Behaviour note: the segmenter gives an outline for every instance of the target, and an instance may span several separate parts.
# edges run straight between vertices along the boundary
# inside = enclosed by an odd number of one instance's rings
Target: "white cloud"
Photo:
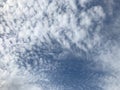
[[[113,15],[113,7],[115,4],[115,0],[104,0],[105,6],[106,4],[106,10],[107,8],[106,12],[110,15]]]
[[[84,6],[92,0],[80,0],[80,3],[82,7],[86,7]]]
[[[111,41],[110,42],[106,42],[102,48],[103,49],[99,49],[99,51],[100,55],[96,56],[96,60],[100,61],[101,62],[103,66],[103,70],[107,70],[105,71],[109,72],[109,74],[103,78],[104,83],[105,82],[104,86],[101,86],[105,89],[103,90],[119,90],[120,86],[119,84],[120,82],[119,83],[120,79],[120,53],[119,44],[117,42],[113,44]]]

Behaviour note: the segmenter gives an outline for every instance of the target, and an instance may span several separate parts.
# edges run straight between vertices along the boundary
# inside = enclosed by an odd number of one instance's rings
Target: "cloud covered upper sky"
[[[52,68],[52,69],[58,67],[57,63],[53,68],[51,64],[47,64],[47,66],[42,63],[48,63],[43,61],[47,52],[55,57],[59,56],[60,59],[66,55],[66,50],[70,51],[79,56],[82,57],[81,51],[88,53],[92,53],[91,56],[95,62],[101,63],[101,65],[95,66],[96,70],[101,70],[109,72],[110,75],[100,78],[104,85],[100,86],[104,90],[119,90],[120,86],[119,87],[120,74],[119,63],[120,55],[119,44],[117,40],[119,38],[118,33],[120,33],[119,26],[119,16],[115,14],[115,10],[116,2],[115,0],[104,0],[102,6],[99,2],[101,1],[87,0],[29,0],[5,0],[7,1],[1,0],[0,3],[0,74],[0,90],[48,90],[46,89],[53,90],[64,90],[64,86],[56,86],[52,84],[49,80],[50,79],[48,74],[44,73],[41,74],[42,70],[44,71]],[[32,59],[31,55],[33,55],[34,60],[33,63],[36,67],[37,63],[36,58],[40,58],[39,62],[41,66],[41,70],[40,75],[34,75],[33,69],[31,65],[26,64],[27,69],[23,64],[20,68],[17,62],[22,58],[23,61]],[[55,39],[62,49],[64,53],[57,55],[52,50],[58,46],[53,46],[54,42],[51,41],[51,39]],[[44,56],[37,56],[33,50],[33,45],[38,45],[40,49],[43,45],[43,47],[40,51],[41,53],[44,48]],[[37,80],[40,80],[40,83],[48,83],[47,85],[41,84],[36,84]],[[113,18],[109,24],[107,24],[107,19]],[[117,39],[112,39],[108,37],[114,36],[115,34]],[[27,55],[26,50],[30,51]],[[112,22],[113,19],[116,22]],[[46,49],[46,44],[47,46],[48,49]],[[94,57],[94,53],[96,54]],[[74,49],[77,48],[78,50]],[[45,48],[47,51],[46,53]],[[116,15],[116,17],[113,16]],[[37,50],[39,49],[34,49]]]

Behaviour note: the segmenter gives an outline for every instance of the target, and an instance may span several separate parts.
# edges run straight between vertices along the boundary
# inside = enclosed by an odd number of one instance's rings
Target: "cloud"
[[[46,56],[53,55],[55,58],[55,54],[51,51],[54,51],[55,48],[56,50],[57,44],[55,47],[54,42],[50,41],[54,38],[56,42],[64,51],[67,49],[75,52],[76,56],[78,54],[84,55],[76,52],[78,51],[74,48],[76,47],[82,51],[87,52],[96,50],[96,46],[97,47],[102,43],[100,31],[105,17],[106,16],[104,11],[102,7],[98,5],[87,9],[86,5],[92,0],[79,0],[79,4],[82,8],[81,10],[77,7],[75,2],[73,1],[75,0],[63,0],[61,1],[53,0],[49,3],[48,0],[40,0],[32,1],[34,0],[29,1],[23,0],[7,0],[7,1],[1,11],[4,15],[2,18],[4,22],[1,22],[0,28],[1,30],[0,34],[3,34],[3,36],[0,40],[0,50],[1,56],[0,63],[1,61],[0,68],[0,73],[2,73],[0,77],[0,89],[3,90],[45,90],[44,87],[45,85],[40,85],[36,84],[36,81],[39,80],[44,81],[48,83],[52,83],[49,80],[49,75],[47,75],[42,72],[44,76],[35,75],[34,71],[32,66],[27,63],[25,69],[24,65],[20,66],[20,68],[17,62],[22,58],[23,62],[29,60],[33,58],[37,58],[36,51],[37,53],[38,48],[34,50],[33,46],[37,44],[39,47],[41,52],[40,65],[42,66],[43,71],[47,70],[47,69],[51,70],[51,67],[56,67],[57,65],[53,66],[50,64],[44,64],[44,62],[47,63],[47,61],[43,61],[44,57],[45,59],[45,54]],[[115,70],[119,70],[118,60],[120,55],[119,54],[119,49],[118,51],[119,46],[115,48],[112,47],[112,48],[108,46],[107,48],[111,48],[112,52],[108,49],[108,52],[105,52],[104,50],[100,52],[100,56],[96,57],[97,59],[101,60],[101,63],[106,66],[104,67],[109,67],[110,71],[112,68],[116,72]],[[105,87],[106,90],[110,90],[108,85],[113,85],[114,88],[117,88],[116,84],[113,83],[119,83],[114,79],[110,77],[109,76],[107,81],[107,77],[105,77],[103,83],[104,81],[106,82]],[[50,84],[45,86],[47,87],[45,88],[53,88],[50,90],[56,90],[57,86],[56,87],[52,84]],[[60,54],[59,58],[65,54],[66,56],[65,51],[64,53]],[[26,52],[27,50],[31,52],[27,53]],[[29,55],[33,55],[35,57],[33,57]],[[35,62],[31,64],[36,64],[36,62]],[[109,81],[113,81],[112,80],[114,81],[109,83]],[[42,49],[44,50],[42,54]],[[115,74],[114,72],[111,74]],[[113,62],[116,61],[116,63]],[[119,75],[119,73],[116,74]],[[60,90],[59,87],[58,90]],[[62,51],[57,51],[60,52]]]
[[[85,7],[87,3],[88,3],[92,0],[80,0],[80,3],[82,7]]]
[[[105,44],[104,48],[100,50],[101,53],[100,54],[97,58],[99,57],[99,60],[101,60],[103,64],[105,69],[109,71],[109,75],[103,78],[105,79],[102,79],[106,82],[104,86],[104,90],[114,90],[112,89],[116,90],[119,90],[120,86],[119,84],[120,76],[119,78],[120,72],[120,68],[119,70],[120,66],[119,67],[120,62],[119,59],[120,61],[120,55],[119,44],[118,43],[114,43],[114,44],[110,42],[108,43],[109,42],[105,43]]]
[[[108,15],[112,16],[113,14],[113,7],[115,4],[115,0],[104,0],[104,2],[106,6]]]

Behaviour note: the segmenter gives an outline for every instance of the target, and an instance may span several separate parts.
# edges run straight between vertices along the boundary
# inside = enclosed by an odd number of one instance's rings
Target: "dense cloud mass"
[[[120,0],[59,0],[0,0],[0,90],[120,90],[119,80],[120,82],[120,49],[119,51],[120,45],[120,25],[119,27],[120,21],[119,12],[120,6]]]

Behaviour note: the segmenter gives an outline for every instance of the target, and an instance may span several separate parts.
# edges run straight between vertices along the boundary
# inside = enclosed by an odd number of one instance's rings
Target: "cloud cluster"
[[[42,87],[34,83],[36,82],[38,78],[41,78],[41,81],[49,82],[49,80],[45,80],[46,77],[42,77],[46,75],[47,74],[43,74],[43,76],[39,77],[36,76],[38,75],[33,75],[28,71],[32,70],[32,68],[28,63],[27,65],[27,69],[24,68],[25,64],[19,68],[19,66],[17,62],[19,58],[23,58],[23,61],[25,61],[24,59],[30,60],[30,55],[33,55],[35,60],[38,57],[31,52],[27,55],[26,50],[28,50],[32,51],[35,44],[38,44],[39,47],[44,46],[40,51],[42,52],[42,49],[47,50],[47,53],[52,54],[51,52],[52,48],[53,48],[57,47],[52,45],[51,43],[51,39],[55,39],[57,43],[59,43],[63,50],[66,49],[70,50],[74,50],[75,54],[77,51],[75,47],[86,52],[92,51],[96,50],[96,47],[100,46],[102,41],[100,35],[100,30],[101,30],[104,18],[106,17],[103,8],[99,5],[93,6],[89,8],[87,8],[87,4],[93,1],[91,0],[59,0],[61,1],[55,0],[8,0],[5,2],[0,3],[1,7],[0,8],[0,18],[1,16],[0,23],[0,73],[2,73],[0,76],[0,89],[3,90],[47,90]],[[115,59],[118,62],[119,57],[118,53],[111,52],[107,53],[107,55],[103,53],[102,54],[100,50],[100,56],[96,58],[100,60],[105,66],[110,64],[111,65],[110,69],[118,70],[119,67],[115,67],[119,65],[117,64],[119,63],[113,63]],[[46,51],[43,51],[45,52],[44,56],[41,55],[41,58],[40,65],[44,64],[43,59],[44,57],[45,59]],[[49,85],[48,86],[52,90],[56,90],[57,87]],[[112,80],[111,79],[107,81],[105,77],[105,82],[108,83]],[[49,63],[48,68],[52,67],[51,63],[50,65]],[[111,61],[110,62],[105,60],[109,59]],[[50,46],[48,47],[45,46],[46,44]],[[110,4],[111,6],[112,1],[113,0],[111,0]],[[117,82],[116,80],[112,85]],[[34,54],[35,52],[38,49],[35,49]],[[114,55],[117,55],[116,59]],[[57,90],[63,90],[58,88]],[[112,88],[117,87],[116,85]],[[26,61],[30,63],[32,62]],[[58,56],[61,57],[62,55]],[[103,52],[105,52],[104,49]],[[78,54],[80,54],[79,51]],[[112,50],[115,51],[117,50]],[[119,89],[114,89],[117,90]]]

